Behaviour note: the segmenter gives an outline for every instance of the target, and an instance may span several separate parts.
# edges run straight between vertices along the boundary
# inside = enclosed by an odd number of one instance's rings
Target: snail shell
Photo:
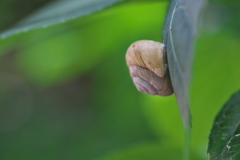
[[[148,94],[164,96],[167,96],[173,94],[173,90],[169,74],[167,67],[167,62],[166,55],[164,49],[164,44],[161,43],[148,40],[141,40],[133,43],[128,49],[126,55],[126,61],[133,81],[137,89],[141,92]]]

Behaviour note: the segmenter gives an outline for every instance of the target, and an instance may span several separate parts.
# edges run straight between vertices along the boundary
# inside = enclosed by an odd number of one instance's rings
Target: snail
[[[131,44],[127,51],[126,56],[126,61],[133,81],[138,91],[148,94],[154,95],[167,96],[173,94],[173,88],[171,82],[167,65],[167,59],[164,47],[165,48],[164,44],[158,42],[147,40],[141,40],[135,42]]]

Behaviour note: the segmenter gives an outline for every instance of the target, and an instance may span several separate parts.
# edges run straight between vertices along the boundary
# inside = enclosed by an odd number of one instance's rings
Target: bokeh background
[[[40,28],[26,33],[19,34],[0,40],[0,160],[43,160],[156,160],[176,160],[181,159],[184,139],[183,129],[179,112],[174,95],[167,97],[150,96],[137,92],[131,80],[125,62],[125,52],[129,45],[136,40],[145,39],[161,41],[161,37],[164,20],[169,1],[160,0],[144,1],[135,0],[119,3],[105,9],[86,16],[44,28]],[[192,71],[193,73],[190,92],[190,100],[193,119],[191,150],[191,159],[198,160],[208,159],[206,153],[208,138],[213,120],[218,111],[231,95],[240,88],[239,60],[240,56],[240,18],[240,2],[236,0],[212,0],[207,5],[202,16],[199,35],[196,44]],[[24,18],[50,2],[50,0],[39,0],[35,1],[23,0],[0,1],[0,33],[15,25]]]

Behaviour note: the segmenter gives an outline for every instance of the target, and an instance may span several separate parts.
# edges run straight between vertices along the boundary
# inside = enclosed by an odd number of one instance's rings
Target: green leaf
[[[219,112],[214,121],[214,122],[209,139],[208,153],[209,153],[210,160],[239,160],[240,158],[240,118],[239,120],[240,114],[240,91],[239,91],[233,95]]]
[[[11,37],[2,41],[6,42],[13,38],[21,38],[21,43],[18,43],[21,47],[16,57],[16,63],[21,71],[32,81],[41,85],[48,85],[60,82],[85,73],[101,62],[107,55],[115,53],[124,54],[128,45],[137,40],[146,38],[156,40],[160,37],[155,33],[159,31],[159,27],[164,20],[165,11],[167,4],[159,2],[130,2],[114,6],[92,15],[73,20],[61,25],[56,25],[43,29],[35,30],[26,34]],[[142,18],[136,19],[136,15]],[[123,61],[124,65],[125,67],[125,61]]]
[[[58,23],[62,23],[63,22],[90,14],[103,9],[115,3],[121,1],[119,0],[67,0],[59,0],[51,3],[34,13],[14,27],[10,29],[0,33],[0,38],[5,38],[18,33],[25,32],[26,32],[33,29],[44,27]]]
[[[195,38],[197,31],[197,26],[200,13],[204,4],[205,0],[172,0],[169,8],[164,27],[163,34],[163,42],[166,46],[166,49],[168,57],[168,62],[170,74],[171,79],[174,91],[176,95],[182,118],[183,124],[187,130],[191,122],[191,118],[188,101],[188,95],[189,83],[191,75],[191,67],[193,51],[193,47]]]
[[[21,20],[32,13],[40,8],[41,8],[50,2],[55,0],[33,0],[35,1],[24,0],[18,1],[20,0],[9,0],[7,1],[1,1],[0,4],[0,20],[1,18],[0,25],[0,31],[2,31],[14,26],[16,24]]]

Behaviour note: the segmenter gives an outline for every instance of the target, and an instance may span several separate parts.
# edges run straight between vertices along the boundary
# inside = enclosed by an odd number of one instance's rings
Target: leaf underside
[[[223,107],[218,114],[215,119],[214,122],[209,138],[208,152],[210,159],[211,160],[239,160],[240,158],[240,91],[239,91],[233,95]]]
[[[171,79],[173,87],[176,97],[182,118],[183,123],[185,128],[188,129],[191,124],[191,115],[189,107],[188,98],[188,88],[191,75],[191,67],[193,51],[194,41],[196,36],[199,17],[205,2],[205,0],[172,0],[169,7],[166,19],[164,26],[163,35],[163,43],[165,43],[168,60],[168,65]]]
[[[5,38],[18,33],[25,32],[26,32],[33,29],[44,27],[58,23],[60,23],[76,18],[90,14],[103,9],[117,2],[122,1],[120,0],[68,0],[57,0],[59,1],[54,1],[51,3],[42,8],[25,19],[12,28],[8,30],[1,32],[0,33],[0,38]]]

